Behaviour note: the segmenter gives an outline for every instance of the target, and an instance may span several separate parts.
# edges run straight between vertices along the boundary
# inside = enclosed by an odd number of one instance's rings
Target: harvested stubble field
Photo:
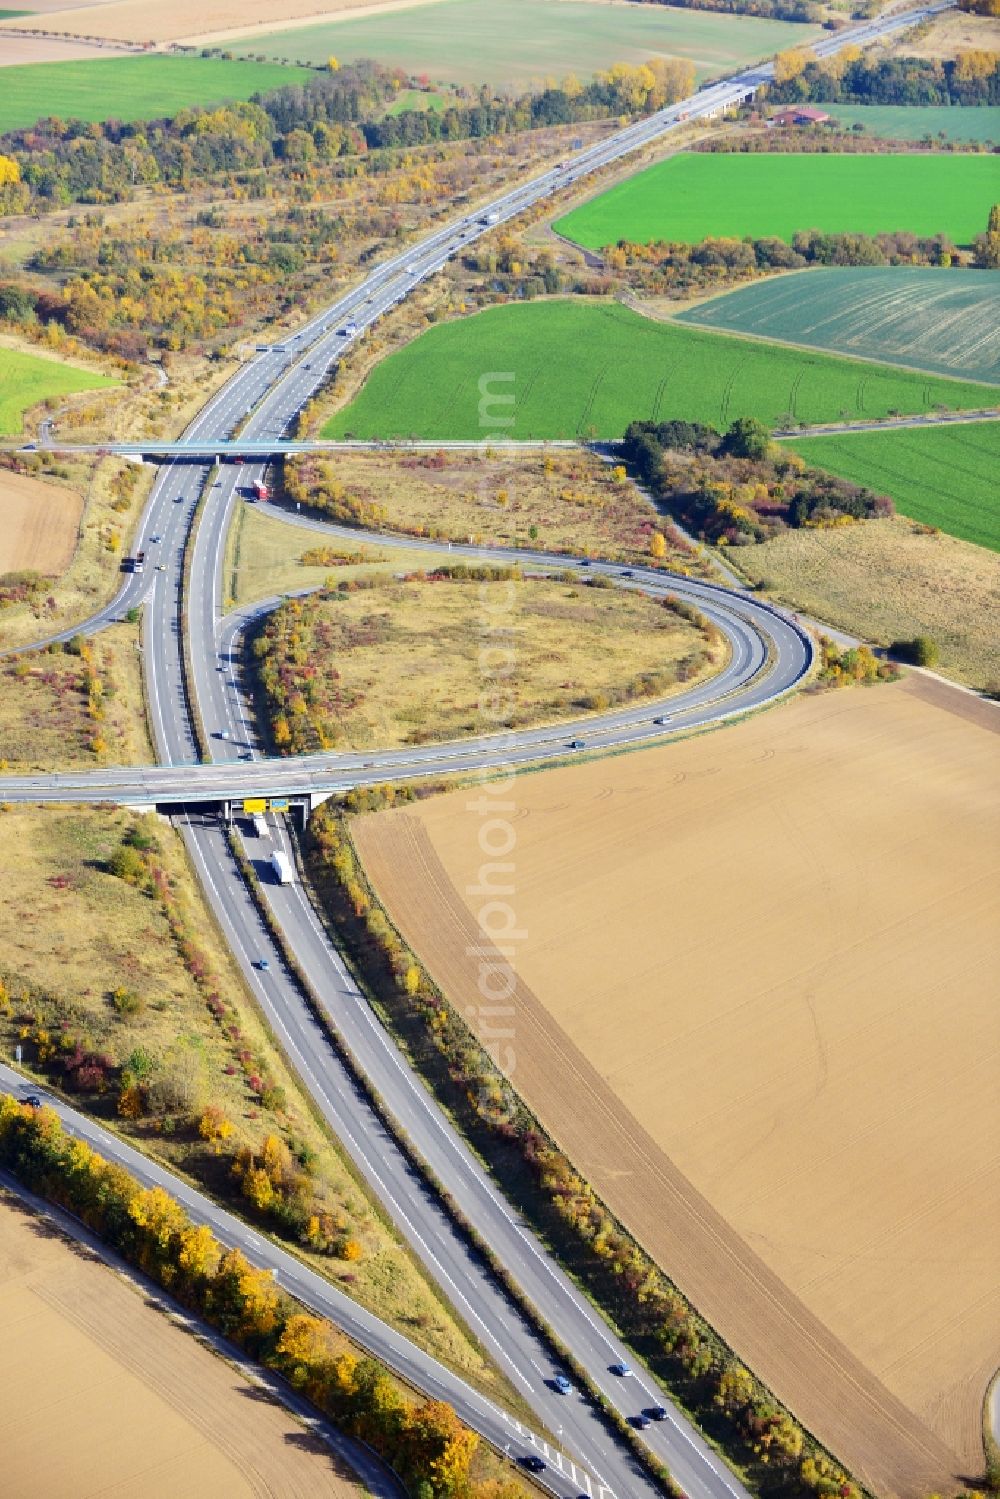
[[[509,1018],[517,1088],[577,1167],[749,1365],[874,1492],[916,1499],[930,1491],[952,1492],[982,1467],[981,1401],[1000,1358],[1000,1130],[993,1085],[1000,1054],[995,1008],[1000,791],[995,773],[1000,710],[938,683],[912,677],[900,685],[819,693],[707,737],[505,783],[517,845],[509,856],[518,982]],[[477,954],[488,950],[470,892],[482,884],[481,818],[466,791],[355,821],[356,845],[397,926],[463,1015],[496,1027],[496,1010],[479,1011]]]
[[[1000,508],[997,503],[997,476],[1000,471],[1000,421],[920,429],[903,429],[795,439],[788,444],[810,464],[822,467],[844,478],[891,495],[899,511],[924,524],[985,547],[1000,551]]]
[[[321,497],[309,475],[328,474],[326,488],[335,483],[345,523],[372,526],[417,537],[490,547],[523,548],[651,564],[650,546],[654,529],[665,535],[668,545],[663,564],[679,570],[708,571],[700,553],[686,545],[639,490],[589,450],[541,453],[507,452],[502,446],[485,452],[441,452],[434,454],[341,453],[330,464],[307,459],[286,466],[286,484],[298,495]]]
[[[159,56],[130,56],[46,63],[40,62],[5,68],[0,103],[0,133],[25,128],[48,116],[89,121],[105,121],[113,108],[113,117],[126,122],[172,116],[188,106],[217,104],[305,81],[309,75],[277,65],[203,57]]]
[[[897,517],[844,527],[792,529],[760,545],[743,548],[729,557],[750,580],[765,587],[771,597],[870,642],[885,645],[923,635],[931,637],[940,647],[939,671],[979,690],[1000,687],[997,641],[1000,636],[1000,557],[997,553]]]
[[[983,386],[755,340],[652,321],[619,304],[579,298],[502,306],[434,326],[375,367],[356,397],[325,423],[323,437],[483,439],[479,380],[485,370],[512,373],[515,379],[493,384],[491,393],[506,402],[493,413],[513,422],[502,434],[518,440],[620,436],[632,420],[696,419],[724,431],[737,417],[754,416],[773,426],[840,421],[846,411],[854,419],[931,410],[938,405],[975,410],[984,407]]]
[[[308,1433],[284,1407],[145,1299],[140,1289],[82,1245],[61,1235],[48,1221],[24,1208],[13,1193],[0,1192],[0,1336],[8,1369],[18,1373],[7,1381],[0,1419],[6,1499],[56,1498],[91,1499],[110,1493],[127,1493],[135,1499],[175,1499],[178,1494],[211,1494],[221,1499],[250,1499],[262,1493],[294,1494],[299,1499],[360,1499],[366,1491],[338,1457]]]
[[[91,372],[66,364],[54,358],[47,358],[0,347],[0,436],[19,436],[23,429],[24,412],[38,403],[97,388],[114,386],[115,381],[95,371]],[[0,116],[4,107],[0,103]]]
[[[858,268],[825,268],[770,278],[710,300],[679,315],[683,323],[798,344],[862,358],[882,360],[950,376],[992,382],[996,388],[982,391],[983,408],[1000,403],[1000,304],[994,271],[913,267],[866,267]]]
[[[721,661],[722,643],[644,594],[538,578],[452,579],[430,575],[424,580],[380,580],[355,592],[330,592],[287,603],[267,620],[255,645],[257,667],[269,712],[271,736],[278,749],[301,753],[332,747],[359,750],[417,744],[556,721],[574,712],[602,711],[611,705],[666,695],[701,677]]]
[[[69,488],[45,483],[27,476],[0,469],[0,574],[30,569],[48,577],[57,577],[68,568],[76,545],[83,506],[83,496]]]
[[[599,249],[625,239],[636,243],[675,241],[694,244],[709,236],[791,239],[798,230],[870,234],[907,230],[920,235],[946,234],[958,245],[970,244],[976,234],[984,231],[996,187],[996,165],[989,155],[912,154],[882,155],[787,153],[732,154],[679,153],[619,183],[555,222],[555,230],[585,247]]]
[[[299,1249],[314,1269],[498,1399],[509,1398],[505,1384],[441,1300],[368,1198],[335,1142],[316,1124],[309,1102],[272,1041],[204,905],[179,834],[164,824],[112,809],[7,807],[0,816],[0,877],[5,895],[0,907],[0,970],[14,999],[0,998],[0,1053],[10,1060],[20,1039],[26,1068],[44,1068],[36,1052],[40,1031],[130,1067],[143,1067],[149,1080],[168,1079],[172,1095],[165,1108],[154,1104],[137,1118],[117,1117],[118,1076],[94,1092],[66,1075],[75,1107],[115,1124],[132,1142],[248,1215],[254,1211],[233,1180],[231,1151],[244,1144],[259,1153],[269,1132],[311,1164],[309,1178],[318,1210],[343,1223],[362,1249],[354,1260]],[[129,828],[154,832],[164,887],[171,891],[193,955],[188,960],[160,902],[109,871],[108,863]],[[234,1130],[224,1148],[201,1137],[191,1118],[208,1102],[220,1110]],[[269,1108],[250,1080],[254,1068],[277,1085],[283,1099]],[[225,1006],[225,1026],[209,1008],[204,980]],[[134,997],[124,1008],[114,997],[119,989]],[[32,987],[31,1000],[19,999],[25,985]]]
[[[372,57],[411,73],[474,87],[485,80],[496,86],[543,87],[548,77],[564,77],[570,70],[585,77],[620,60],[633,64],[662,55],[692,60],[700,78],[718,75],[819,34],[811,27],[750,17],[646,6],[596,4],[589,0],[503,0],[436,0],[416,6],[401,6],[395,13],[354,19],[344,14],[332,24],[241,38],[232,49],[322,65],[331,53],[348,62]]]

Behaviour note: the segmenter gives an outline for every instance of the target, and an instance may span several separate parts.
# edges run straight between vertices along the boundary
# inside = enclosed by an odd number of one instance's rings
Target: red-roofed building
[[[816,125],[828,122],[830,118],[829,114],[821,110],[810,107],[794,107],[782,111],[771,117],[770,124],[779,126],[802,125]]]

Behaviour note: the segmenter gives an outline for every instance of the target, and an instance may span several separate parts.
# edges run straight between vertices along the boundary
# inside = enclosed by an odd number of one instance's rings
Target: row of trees
[[[306,82],[214,108],[187,108],[168,119],[129,123],[113,120],[97,123],[50,118],[0,137],[0,213],[16,213],[47,205],[127,201],[140,189],[155,186],[184,190],[221,173],[260,171],[282,161],[293,166],[364,154],[369,150],[508,135],[526,130],[654,110],[694,92],[694,65],[684,59],[658,58],[639,65],[619,63],[584,84],[570,74],[560,85],[508,99],[483,86],[475,102],[454,104],[442,111],[412,110],[386,115],[385,106],[399,88],[399,71],[363,62],[330,74],[313,74]]]
[[[774,81],[760,90],[757,98],[773,103],[794,104],[807,101],[895,105],[975,105],[1000,103],[1000,53],[979,49],[968,49],[945,61],[902,57],[883,58],[861,54],[857,48],[846,48],[833,58],[820,60],[808,49],[791,49],[776,58]]]
[[[327,1320],[305,1313],[277,1287],[271,1273],[253,1266],[240,1251],[223,1247],[207,1227],[194,1224],[177,1202],[162,1188],[145,1189],[123,1168],[107,1161],[83,1142],[67,1136],[55,1112],[28,1108],[6,1094],[0,1096],[0,1163],[28,1187],[70,1211],[134,1265],[267,1366],[279,1372],[347,1432],[372,1446],[400,1475],[415,1499],[464,1498],[518,1499],[520,1486],[476,1485],[469,1472],[480,1441],[442,1400],[412,1401],[383,1365],[352,1350]]]
[[[894,507],[890,498],[806,465],[802,459],[773,445],[767,428],[754,418],[741,418],[723,435],[707,425],[683,422],[634,422],[626,429],[623,452],[627,462],[646,487],[687,526],[707,541],[737,545],[764,541],[785,529],[849,524],[854,521],[891,515]]]
[[[824,12],[823,6],[814,0],[644,0],[649,4],[669,4],[673,6],[733,14],[741,14],[784,21],[817,24],[823,20]]]
[[[595,1299],[612,1313],[625,1335],[641,1345],[655,1366],[751,1479],[756,1491],[767,1498],[860,1499],[860,1491],[841,1468],[805,1435],[793,1418],[734,1356],[616,1220],[564,1155],[543,1132],[492,1058],[430,979],[387,918],[367,880],[351,841],[348,816],[408,801],[433,788],[369,787],[348,794],[340,806],[328,801],[310,820],[307,852],[313,877],[364,975],[395,1024],[501,1178],[515,1184],[527,1166],[539,1192],[521,1203],[533,1212],[543,1211],[545,1232],[560,1242]]]

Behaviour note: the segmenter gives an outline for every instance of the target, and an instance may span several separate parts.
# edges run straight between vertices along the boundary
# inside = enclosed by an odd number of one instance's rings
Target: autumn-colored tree
[[[661,560],[666,557],[667,549],[666,539],[662,532],[657,530],[653,530],[650,536],[649,547],[650,554],[654,560]]]
[[[12,157],[0,154],[0,187],[16,185],[21,181],[21,170],[18,162]]]
[[[411,1468],[417,1472],[431,1474],[437,1492],[450,1495],[460,1491],[467,1480],[472,1459],[478,1449],[479,1437],[461,1424],[453,1408],[441,1401],[428,1401],[410,1413],[406,1426],[406,1443]]]
[[[774,79],[776,84],[786,83],[802,74],[807,65],[816,61],[815,55],[809,48],[791,48],[777,54],[774,61]]]

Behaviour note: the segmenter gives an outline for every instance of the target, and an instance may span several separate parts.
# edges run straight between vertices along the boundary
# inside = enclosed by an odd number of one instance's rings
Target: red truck
[[[266,484],[259,480],[253,483],[252,488],[255,498],[259,501],[265,501],[269,499],[269,490]]]

